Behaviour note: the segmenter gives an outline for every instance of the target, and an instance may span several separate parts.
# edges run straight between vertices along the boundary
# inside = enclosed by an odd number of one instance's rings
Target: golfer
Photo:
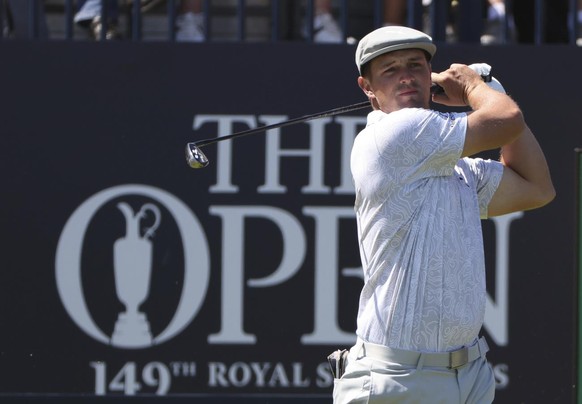
[[[388,26],[373,31],[360,41],[356,51],[356,63],[360,73],[358,84],[375,109],[368,115],[367,125],[355,139],[351,157],[351,166],[356,192],[355,206],[359,245],[365,281],[360,298],[357,322],[357,343],[350,349],[344,375],[335,380],[334,403],[489,403],[493,401],[495,388],[493,371],[486,359],[487,343],[479,335],[484,318],[486,295],[484,255],[480,219],[540,207],[550,202],[555,195],[544,154],[526,123],[519,107],[508,95],[490,88],[469,66],[454,64],[442,73],[431,73],[431,59],[437,50],[431,38],[423,33],[406,27]],[[433,102],[450,106],[469,106],[471,113],[443,113],[429,109],[431,97]],[[501,148],[500,161],[470,158],[481,151]],[[431,95],[431,83],[439,84],[445,93]]]

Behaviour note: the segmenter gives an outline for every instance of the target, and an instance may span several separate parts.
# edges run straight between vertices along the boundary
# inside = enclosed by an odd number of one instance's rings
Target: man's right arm
[[[436,80],[443,80],[442,84],[437,81],[449,94],[442,100],[444,105],[468,105],[474,110],[467,117],[467,130],[462,156],[469,156],[483,151],[502,148],[501,162],[504,166],[503,177],[488,207],[490,217],[522,210],[534,209],[550,202],[554,198],[555,193],[544,154],[534,135],[526,125],[522,112],[514,101],[508,96],[490,88],[470,69],[463,65],[452,65],[450,69],[440,75],[436,75]]]
[[[492,89],[481,79],[480,75],[465,65],[453,64],[449,69],[442,73],[432,75],[433,81],[444,88],[445,94],[433,95],[433,101],[450,106],[470,106],[473,111],[468,114],[467,129],[462,157],[473,155],[483,151],[499,148],[517,139],[525,129],[525,122],[519,106],[508,96]]]

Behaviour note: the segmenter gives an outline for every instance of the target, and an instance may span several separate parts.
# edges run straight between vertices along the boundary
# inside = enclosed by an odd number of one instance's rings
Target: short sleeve
[[[457,162],[461,156],[467,127],[466,114],[445,113],[424,109],[408,108],[387,114],[384,119],[376,123],[374,130],[374,139],[378,152],[383,160],[388,171],[394,170],[392,179],[399,182],[410,182],[429,177],[451,175]]]

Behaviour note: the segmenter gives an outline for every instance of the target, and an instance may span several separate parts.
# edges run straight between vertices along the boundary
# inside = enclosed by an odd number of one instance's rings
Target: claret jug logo
[[[98,341],[118,347],[136,349],[162,343],[180,333],[195,317],[206,295],[209,278],[209,250],[202,226],[188,207],[172,194],[160,189],[143,185],[123,185],[104,190],[90,197],[75,210],[63,228],[57,247],[55,267],[58,292],[66,310],[75,323],[87,334]],[[150,300],[150,307],[169,306],[167,319],[149,319],[147,309]],[[156,288],[165,288],[164,293],[153,293]],[[166,293],[170,286],[175,293]],[[161,302],[159,296],[167,297]]]

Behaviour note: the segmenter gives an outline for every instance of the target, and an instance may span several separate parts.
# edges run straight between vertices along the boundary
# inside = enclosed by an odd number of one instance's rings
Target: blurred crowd
[[[572,21],[582,26],[582,0],[578,0],[578,10],[569,11],[570,0],[545,0],[541,2],[543,6],[543,27],[536,26],[535,2],[531,0],[512,0],[510,9],[506,9],[505,0],[481,0],[482,28],[480,39],[481,44],[492,44],[509,42],[526,43],[535,43],[537,31],[543,33],[542,43],[569,43]],[[124,36],[119,24],[120,14],[134,6],[133,1],[140,1],[140,6],[143,13],[156,8],[167,11],[166,0],[77,0],[71,3],[74,7],[73,21],[76,27],[85,33],[87,38],[98,40],[122,40]],[[302,28],[299,34],[300,39],[311,40],[317,43],[339,43],[354,41],[349,32],[343,32],[339,19],[341,11],[339,1],[333,0],[314,0],[310,3],[303,1],[296,1],[292,3],[299,11],[303,17]],[[45,39],[50,38],[43,5],[46,0],[4,0],[0,14],[3,37],[30,38],[32,32],[35,38]],[[214,0],[175,0],[175,22],[172,37],[181,42],[201,42],[209,39],[205,23],[209,21],[207,13],[212,17],[212,4]],[[407,0],[383,0],[379,18],[383,25],[408,25]],[[458,21],[464,17],[457,11],[460,0],[450,0],[448,4],[448,15],[446,25],[447,41],[455,41]],[[431,35],[429,16],[432,0],[422,0],[425,18],[422,29]],[[313,4],[312,14],[307,13],[305,9],[307,4]],[[31,28],[31,15],[35,16],[36,25]],[[307,15],[312,15],[308,22]]]

